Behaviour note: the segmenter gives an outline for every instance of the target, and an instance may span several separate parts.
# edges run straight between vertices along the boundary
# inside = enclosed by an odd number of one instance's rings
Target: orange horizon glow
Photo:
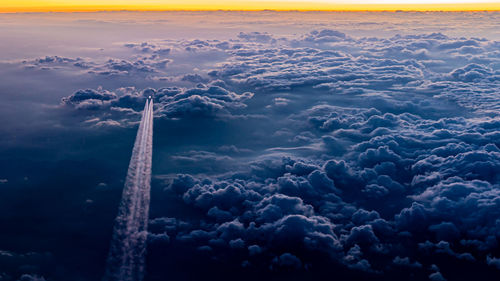
[[[350,4],[343,0],[317,0],[309,2],[302,0],[275,0],[271,1],[261,0],[216,0],[212,1],[202,0],[175,0],[171,1],[151,0],[139,3],[135,0],[122,1],[116,0],[41,0],[0,0],[0,13],[41,12],[84,12],[107,11],[212,11],[220,10],[231,11],[260,11],[264,10],[287,11],[400,11],[500,11],[500,1],[493,2],[486,0],[475,2],[464,0],[458,0],[454,4],[453,0],[421,1],[417,4],[415,1],[369,0],[350,1],[356,3]]]

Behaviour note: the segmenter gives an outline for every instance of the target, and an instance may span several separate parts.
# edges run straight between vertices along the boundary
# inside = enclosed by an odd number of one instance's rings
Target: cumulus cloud
[[[134,126],[146,98],[152,96],[155,101],[155,137],[168,141],[169,147],[160,149],[161,161],[177,168],[166,169],[161,194],[170,201],[158,205],[174,204],[180,211],[158,211],[151,220],[148,240],[153,247],[183,247],[221,263],[233,261],[239,266],[278,273],[312,271],[326,262],[349,277],[364,276],[367,281],[385,273],[388,281],[415,277],[433,280],[452,280],[454,268],[491,270],[499,265],[497,255],[500,236],[500,126],[498,90],[500,86],[500,61],[497,42],[475,38],[454,38],[438,33],[361,38],[332,29],[321,29],[283,38],[264,32],[241,32],[232,40],[181,40],[177,42],[131,43],[124,45],[137,55],[129,60],[110,59],[101,63],[53,57],[36,60],[31,64],[79,67],[98,74],[147,75],[165,83],[162,87],[78,90],[63,99],[58,109],[81,118],[82,124],[101,128]],[[164,80],[165,68],[175,64],[180,53],[187,56],[215,56],[219,61]]]
[[[110,92],[101,88],[95,89],[82,89],[67,97],[62,98],[62,106],[84,111],[83,115],[88,117],[92,113],[94,117],[83,122],[97,126],[127,126],[134,123],[139,116],[138,112],[147,98],[152,97],[156,103],[155,117],[172,119],[187,118],[231,118],[247,106],[245,102],[253,97],[253,93],[247,92],[240,94],[230,91],[214,83],[209,85],[199,84],[194,88],[167,87],[167,88],[137,90],[133,88],[120,88]]]
[[[198,247],[211,247],[215,256],[226,249],[248,247],[248,252],[241,259],[248,266],[253,256],[265,253],[270,268],[286,267],[299,269],[305,265],[318,263],[309,253],[320,252],[333,262],[351,270],[377,274],[405,268],[434,280],[447,280],[440,270],[428,271],[430,255],[443,256],[436,263],[452,258],[458,263],[473,263],[487,260],[487,264],[496,265],[496,260],[487,254],[497,249],[499,234],[497,209],[500,160],[498,137],[498,116],[485,107],[497,107],[497,101],[484,89],[498,86],[498,58],[489,40],[452,38],[438,33],[387,38],[355,38],[334,30],[317,30],[292,40],[276,39],[269,34],[241,33],[238,37],[246,41],[237,49],[224,49],[232,56],[208,73],[214,79],[222,79],[229,87],[252,89],[256,92],[254,98],[270,105],[253,112],[286,116],[280,124],[287,128],[274,135],[290,145],[290,149],[271,147],[266,153],[280,151],[288,154],[271,154],[227,174],[211,177],[200,175],[180,175],[172,180],[165,192],[174,194],[185,204],[206,214],[181,231],[174,231],[176,239],[182,243],[193,243]],[[470,98],[467,91],[450,99],[444,93],[457,90],[474,91],[481,100],[479,106],[465,104]],[[468,117],[458,113],[462,109],[471,113]],[[295,101],[303,98],[309,101],[299,105]],[[275,97],[275,93],[287,93],[282,97]],[[302,145],[291,150],[298,140]]]

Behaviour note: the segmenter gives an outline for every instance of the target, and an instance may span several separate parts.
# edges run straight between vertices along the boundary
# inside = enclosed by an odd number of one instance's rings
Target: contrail
[[[150,187],[152,160],[153,109],[153,100],[149,98],[146,102],[134,145],[122,196],[118,214],[116,218],[110,249],[107,261],[107,266],[103,281],[141,281],[144,276],[147,229],[150,195]]]

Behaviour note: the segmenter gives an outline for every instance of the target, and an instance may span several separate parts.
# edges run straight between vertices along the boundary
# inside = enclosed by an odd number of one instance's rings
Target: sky
[[[0,13],[0,260],[0,281],[100,281],[107,270],[115,220],[119,211],[133,149],[147,99],[153,97],[152,125],[139,136],[151,136],[151,164],[139,182],[151,171],[149,217],[144,215],[146,206],[140,205],[145,252],[135,247],[145,258],[144,280],[250,281],[259,280],[421,280],[500,280],[500,12],[421,13],[417,12],[358,12],[194,11],[138,12],[124,11],[76,13]]]
[[[171,1],[159,0],[148,0],[144,1],[134,0],[106,0],[102,1],[92,0],[85,1],[81,0],[2,0],[0,3],[0,12],[69,11],[121,10],[220,10],[262,10],[266,9],[281,10],[419,10],[421,11],[432,10],[458,11],[463,10],[500,10],[500,2],[496,0],[426,0],[422,1],[408,0],[358,0],[354,1],[340,0],[315,0],[311,1],[291,0],[277,0],[273,1],[265,0],[218,0],[214,1],[204,0],[187,0],[182,1],[176,0]]]

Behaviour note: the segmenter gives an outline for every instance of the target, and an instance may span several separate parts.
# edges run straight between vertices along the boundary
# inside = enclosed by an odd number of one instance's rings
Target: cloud
[[[257,32],[251,32],[249,33],[241,32],[238,34],[238,38],[248,41],[252,41],[262,43],[273,43],[277,40],[273,38],[273,36],[268,33],[264,32],[265,33]]]
[[[74,106],[78,108],[87,109],[96,109],[102,106],[106,103],[110,103],[112,100],[117,98],[117,95],[111,92],[104,90],[100,89],[96,90],[90,89],[86,89],[84,90],[78,90],[72,95],[68,97],[62,99],[62,103],[66,105],[70,105]]]
[[[128,43],[124,46],[133,56],[103,59],[48,57],[28,61],[24,64],[36,69],[82,71],[102,78],[112,76],[129,77],[130,81],[118,87],[91,87],[77,90],[65,97],[54,111],[65,117],[61,124],[111,132],[110,128],[133,132],[145,101],[151,95],[155,102],[155,132],[156,208],[150,222],[149,242],[156,258],[163,262],[182,252],[196,260],[227,266],[229,272],[244,270],[277,274],[308,272],[338,276],[342,280],[372,280],[383,276],[390,280],[412,279],[454,280],[455,276],[479,270],[496,270],[498,245],[500,237],[500,182],[499,101],[497,97],[499,71],[498,42],[474,38],[455,38],[436,33],[364,38],[332,29],[321,29],[283,37],[264,32],[241,32],[232,39],[195,39]],[[134,84],[135,79],[141,80],[140,86]]]
[[[168,118],[172,119],[185,118],[201,118],[206,117],[213,118],[220,116],[232,118],[232,112],[243,109],[247,106],[245,102],[253,97],[253,93],[247,92],[240,94],[235,93],[219,86],[199,84],[194,88],[184,88],[174,87],[155,89],[149,88],[139,91],[134,88],[121,88],[117,89],[113,92],[100,88],[79,90],[67,97],[62,98],[62,106],[69,107],[79,110],[91,111],[95,118],[87,120],[83,123],[92,124],[95,126],[127,126],[135,123],[139,116],[138,111],[140,111],[146,99],[150,96],[154,98],[156,109],[155,116],[161,118]]]
[[[334,263],[354,271],[392,274],[390,268],[408,268],[433,280],[445,280],[439,269],[429,273],[425,268],[431,265],[427,257],[433,253],[444,256],[432,262],[442,263],[447,255],[459,262],[473,263],[486,258],[485,253],[496,250],[498,233],[497,212],[498,163],[497,115],[482,108],[486,104],[496,106],[490,94],[480,91],[475,93],[483,99],[480,107],[461,106],[466,97],[455,95],[455,101],[440,94],[458,88],[472,91],[486,87],[486,83],[495,83],[496,71],[490,62],[478,64],[479,55],[496,61],[487,41],[454,39],[440,34],[429,34],[388,38],[355,38],[333,30],[319,30],[293,40],[272,40],[260,34],[240,34],[239,38],[249,41],[235,51],[228,51],[232,57],[208,73],[214,79],[221,79],[230,87],[255,89],[254,99],[270,105],[255,112],[286,117],[278,122],[283,128],[275,136],[283,143],[266,150],[269,154],[250,164],[214,178],[181,175],[173,180],[166,192],[174,191],[185,204],[204,211],[205,217],[193,225],[193,229],[178,236],[181,242],[194,242],[198,247],[210,245],[214,254],[224,252],[219,248],[253,245],[242,259],[247,265],[254,255],[266,253],[268,264],[274,268],[283,264],[298,268],[305,265],[319,263],[309,254],[319,251]],[[434,59],[443,56],[451,59],[457,53],[467,52],[469,57],[456,58],[452,68]],[[301,146],[284,149],[284,143],[293,144],[300,135]],[[469,118],[458,113],[464,108],[472,113]],[[463,50],[467,47],[482,48],[481,54],[472,50]],[[466,83],[466,87],[458,87],[455,83]],[[307,147],[308,153],[298,153]],[[283,105],[278,112],[277,103]]]
[[[275,266],[282,267],[300,268],[302,267],[302,263],[299,258],[289,253],[285,253],[280,256],[273,259],[273,263]]]
[[[41,277],[34,275],[34,276],[32,275],[24,274],[20,277],[19,281],[44,281],[47,280],[43,277]]]
[[[494,257],[488,256],[487,259],[487,264],[491,266],[493,266],[499,269],[500,269],[500,259]]]
[[[429,279],[432,281],[446,281],[446,280],[440,272],[434,272],[429,275]]]

